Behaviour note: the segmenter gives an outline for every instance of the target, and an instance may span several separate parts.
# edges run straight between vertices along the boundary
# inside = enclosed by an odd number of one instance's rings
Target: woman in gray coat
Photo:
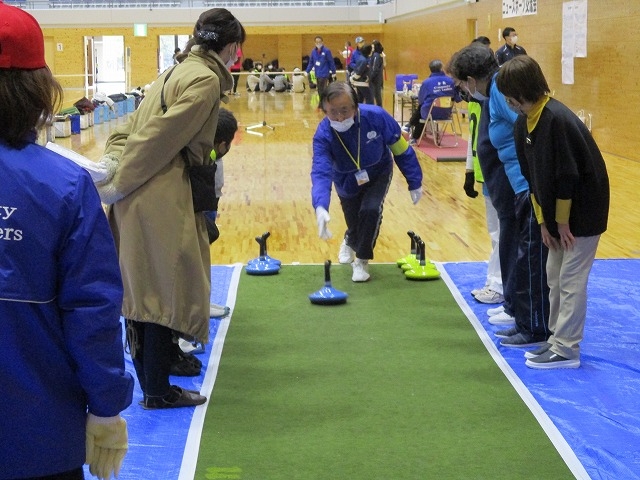
[[[221,100],[227,100],[223,93],[231,89],[234,82],[227,68],[236,61],[237,52],[246,35],[241,23],[226,9],[216,8],[202,13],[194,28],[195,44],[184,61],[158,78],[128,122],[116,128],[108,140],[103,161],[111,163],[114,173],[108,182],[98,186],[102,200],[109,205],[108,216],[118,250],[124,285],[123,315],[127,320],[127,337],[137,375],[144,394],[144,408],[151,409],[202,405],[207,399],[198,393],[169,384],[169,371],[175,349],[173,341],[176,334],[203,342],[208,342],[210,283],[210,250],[203,212],[194,213],[190,179],[186,167],[210,162]],[[161,95],[168,109],[163,112]]]

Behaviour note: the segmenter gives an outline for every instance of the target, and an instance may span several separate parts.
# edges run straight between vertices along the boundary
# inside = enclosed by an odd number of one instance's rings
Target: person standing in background
[[[517,44],[518,40],[518,36],[514,28],[508,27],[507,26],[503,31],[502,36],[506,43],[496,51],[496,58],[499,66],[502,66],[504,63],[513,58],[520,55],[526,55],[527,53],[525,49]]]
[[[238,96],[241,94],[237,90],[238,83],[240,78],[240,72],[242,68],[242,60],[243,56],[241,46],[238,46],[237,55],[237,61],[230,67],[230,71],[232,75],[233,79],[233,87],[232,92],[234,96]]]
[[[0,413],[3,425],[0,429],[0,478],[29,479],[84,480],[83,464],[88,463],[90,472],[102,480],[117,476],[128,447],[127,423],[119,414],[131,404],[134,381],[125,368],[120,317],[123,287],[113,238],[91,176],[75,163],[37,144],[37,132],[61,105],[63,90],[46,65],[44,37],[38,22],[24,10],[0,2],[0,167],[2,174],[0,197],[3,213],[0,222],[0,320],[2,344],[0,359]]]
[[[347,80],[348,81],[349,76],[351,72],[350,66],[352,58],[353,50],[354,50],[352,46],[350,41],[345,42],[344,50],[342,51],[342,55],[345,60],[346,81]]]
[[[384,52],[384,48],[380,42],[375,39],[372,43],[373,50],[371,56],[369,57],[370,71],[370,87],[373,99],[376,105],[382,107],[383,105],[382,93],[384,81],[384,69],[385,61],[383,56]]]
[[[353,51],[351,57],[351,61],[347,65],[350,75],[356,67],[356,63],[361,56],[362,55],[361,50],[365,44],[365,40],[361,35],[355,38],[356,47]]]
[[[335,64],[332,53],[328,48],[324,46],[322,36],[315,36],[315,47],[311,52],[309,62],[306,68],[306,73],[309,74],[313,68],[315,74],[318,94],[321,96],[329,83],[333,77],[335,80],[336,71]]]

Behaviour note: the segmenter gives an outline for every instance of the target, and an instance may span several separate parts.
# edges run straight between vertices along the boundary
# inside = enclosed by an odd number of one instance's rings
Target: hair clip
[[[205,41],[217,41],[219,37],[219,36],[216,32],[212,31],[211,31],[199,30],[196,35],[201,39]]]

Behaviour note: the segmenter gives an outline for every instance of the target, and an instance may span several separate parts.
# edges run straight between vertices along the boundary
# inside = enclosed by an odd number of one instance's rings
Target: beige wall
[[[640,30],[640,2],[624,0],[588,1],[588,35],[587,58],[575,59],[575,85],[561,84],[561,64],[562,0],[538,0],[538,14],[502,20],[500,0],[482,0],[476,3],[452,2],[441,8],[408,14],[389,19],[386,24],[254,26],[247,27],[248,38],[243,50],[245,56],[261,61],[263,52],[267,61],[278,58],[281,65],[288,69],[297,65],[301,56],[309,53],[313,47],[313,36],[320,34],[334,55],[338,56],[345,42],[362,34],[368,41],[376,37],[384,43],[388,63],[387,70],[389,82],[393,85],[396,73],[418,73],[422,79],[427,75],[429,61],[436,57],[446,62],[453,53],[467,44],[474,36],[474,26],[477,22],[477,34],[489,36],[494,49],[499,47],[498,31],[508,25],[517,29],[522,46],[539,61],[557,98],[574,110],[583,109],[593,115],[593,134],[604,151],[640,161],[640,120],[635,111],[640,99]],[[157,74],[158,34],[190,34],[191,27],[150,27],[147,37],[133,37],[132,27],[44,28],[49,46],[64,43],[64,52],[53,49],[53,70],[58,75],[83,74],[84,65],[83,36],[124,35],[125,47],[131,47],[131,82],[132,86],[148,84]],[[66,87],[81,87],[84,81],[79,77],[60,77]]]
[[[420,13],[389,21],[384,28],[385,50],[388,54],[388,72],[394,79],[396,73],[419,73],[421,79],[428,75],[428,62],[437,57],[446,62],[452,54],[467,44],[473,36],[468,27],[470,21],[477,20],[478,35],[490,37],[494,51],[502,45],[498,40],[498,30],[510,26],[517,30],[520,44],[540,63],[555,97],[575,111],[583,109],[593,115],[593,135],[603,151],[640,161],[640,119],[634,107],[640,104],[640,8],[640,3],[626,0],[588,1],[588,16],[587,58],[575,58],[574,85],[563,85],[561,81],[562,0],[538,0],[538,15],[501,19],[501,0],[482,0],[478,2],[435,13]]]

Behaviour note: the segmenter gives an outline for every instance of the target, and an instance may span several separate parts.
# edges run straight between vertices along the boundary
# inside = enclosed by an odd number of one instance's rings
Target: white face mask
[[[354,125],[355,122],[354,117],[350,117],[342,121],[343,122],[330,120],[330,124],[333,129],[339,132],[346,132],[350,127]]]
[[[517,35],[512,37],[511,38],[511,42],[514,46],[516,44],[518,40],[518,36]]]
[[[235,50],[228,60],[225,65],[227,69],[229,69],[236,63],[238,59],[237,52],[237,46]]]
[[[473,98],[479,101],[482,101],[487,100],[488,97],[487,97],[476,90],[472,95]]]

